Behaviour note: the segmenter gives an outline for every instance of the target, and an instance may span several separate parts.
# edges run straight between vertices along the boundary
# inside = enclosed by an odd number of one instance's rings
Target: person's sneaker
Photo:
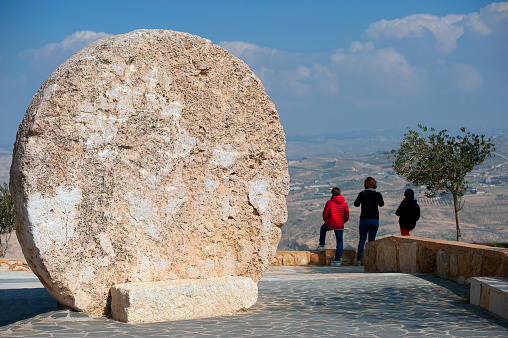
[[[331,266],[333,266],[340,267],[341,263],[340,265],[340,261],[332,261],[330,265]]]
[[[318,251],[325,251],[325,246],[323,245],[318,245],[317,250]]]
[[[360,266],[361,265],[361,261],[357,261],[354,265],[356,266]]]

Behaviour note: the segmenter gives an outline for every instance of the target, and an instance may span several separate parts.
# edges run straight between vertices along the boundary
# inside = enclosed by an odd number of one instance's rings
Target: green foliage
[[[15,212],[11,195],[10,194],[6,183],[4,181],[3,186],[0,186],[0,257],[4,257],[8,249],[8,244],[11,234],[14,229],[14,222]]]
[[[503,244],[500,244],[496,242],[492,242],[491,241],[490,246],[493,247],[508,248],[508,246]]]
[[[392,167],[397,174],[416,186],[426,186],[425,196],[432,198],[438,195],[445,195],[451,192],[454,202],[457,231],[457,240],[460,240],[459,213],[461,207],[460,198],[466,189],[467,182],[465,178],[466,174],[470,173],[476,165],[483,163],[486,157],[490,157],[495,148],[494,144],[489,139],[485,139],[485,135],[478,135],[466,132],[465,128],[461,128],[462,135],[454,136],[447,135],[447,130],[436,132],[434,128],[429,129],[419,124],[420,131],[416,131],[409,128],[402,141],[399,150],[393,150],[387,154],[389,158],[393,158]]]

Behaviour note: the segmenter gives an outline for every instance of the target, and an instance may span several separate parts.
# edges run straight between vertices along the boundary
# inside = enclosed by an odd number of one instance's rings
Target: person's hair
[[[414,199],[414,191],[411,189],[406,189],[404,193],[404,195],[405,197],[410,199]]]
[[[367,177],[365,181],[364,180],[364,185],[365,189],[372,188],[370,189],[375,189],[377,188],[377,184],[375,179],[371,177]]]
[[[332,188],[331,192],[333,196],[337,195],[341,195],[341,191],[340,188],[336,187],[335,187],[333,188]]]

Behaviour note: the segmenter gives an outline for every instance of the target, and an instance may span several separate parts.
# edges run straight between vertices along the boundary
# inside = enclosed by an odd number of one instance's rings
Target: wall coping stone
[[[508,279],[500,277],[472,277],[471,279],[470,300],[471,304],[482,307],[499,316],[508,319]]]

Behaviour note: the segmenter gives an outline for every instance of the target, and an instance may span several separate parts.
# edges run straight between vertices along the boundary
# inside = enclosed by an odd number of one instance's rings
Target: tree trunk
[[[6,255],[7,251],[9,247],[9,240],[11,236],[12,232],[12,231],[5,234],[4,233],[4,238],[5,240],[3,244],[1,234],[0,235],[0,258],[4,258]]]
[[[459,241],[461,240],[460,223],[459,217],[459,213],[460,209],[459,208],[459,204],[457,196],[455,193],[452,193],[454,205],[454,210],[456,225],[456,240]]]

